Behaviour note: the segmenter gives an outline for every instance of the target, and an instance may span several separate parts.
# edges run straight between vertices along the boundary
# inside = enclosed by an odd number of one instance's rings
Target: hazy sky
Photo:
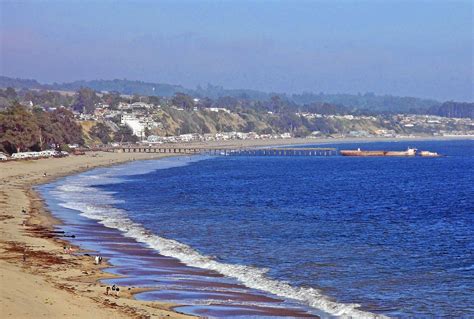
[[[307,91],[334,93],[339,92],[349,93],[366,92],[472,101],[474,88],[473,81],[473,1],[198,1],[0,1],[0,75],[37,79],[42,82],[121,78],[178,84],[193,88],[197,85],[210,83],[230,88],[246,88],[289,93]]]

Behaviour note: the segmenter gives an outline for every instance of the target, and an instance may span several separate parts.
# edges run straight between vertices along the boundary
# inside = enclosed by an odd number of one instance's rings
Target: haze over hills
[[[127,95],[136,95],[170,97],[178,93],[184,93],[195,97],[216,99],[225,97],[229,97],[248,100],[267,100],[276,95],[296,105],[302,105],[314,103],[326,103],[344,106],[351,109],[366,110],[373,112],[416,112],[420,110],[424,110],[441,105],[441,102],[433,99],[425,99],[413,97],[403,97],[388,95],[377,95],[373,93],[355,94],[333,94],[306,92],[299,94],[291,94],[267,92],[247,89],[227,89],[223,87],[209,84],[205,87],[199,86],[193,90],[183,86],[163,83],[155,83],[122,79],[106,80],[78,81],[62,83],[43,84],[31,79],[23,79],[0,76],[0,87],[11,87],[18,88],[76,91],[86,87],[98,91],[116,92]]]

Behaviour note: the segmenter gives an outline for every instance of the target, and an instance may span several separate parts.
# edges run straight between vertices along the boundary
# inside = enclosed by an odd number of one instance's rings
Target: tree
[[[113,140],[116,142],[121,142],[119,143],[126,142],[130,142],[134,143],[138,141],[138,137],[134,135],[132,130],[129,126],[125,125],[121,125],[123,126],[119,126],[119,130],[114,134],[114,136]]]
[[[219,97],[215,103],[214,104],[216,107],[232,109],[236,109],[239,105],[239,101],[236,98],[228,96],[223,96],[225,97]]]
[[[99,102],[100,100],[95,91],[91,89],[87,88],[82,88],[76,93],[75,98],[73,105],[73,109],[79,112],[87,113],[89,114],[93,113],[95,108],[95,104]]]
[[[428,113],[440,116],[447,117],[469,118],[474,119],[474,103],[467,103],[448,101],[450,102],[446,102],[439,106],[434,106],[429,109]]]
[[[273,95],[270,100],[269,105],[270,110],[276,113],[281,112],[286,106],[285,100],[284,102],[281,97],[277,95]]]
[[[214,103],[213,100],[207,97],[203,97],[205,98],[200,99],[199,104],[199,106],[204,108],[208,108],[212,107],[213,103]]]
[[[117,109],[117,108],[119,104],[122,100],[119,93],[117,92],[111,92],[108,94],[104,94],[102,98],[103,101],[110,106],[111,109]]]
[[[4,112],[0,112],[0,145],[2,149],[10,153],[32,150],[40,150],[51,147],[59,148],[63,145],[68,143],[83,144],[82,131],[81,127],[75,121],[72,112],[63,108],[60,108],[50,113],[37,108],[30,111],[25,107],[17,103]]]
[[[84,144],[82,129],[80,125],[74,120],[74,116],[72,112],[64,108],[58,108],[58,109],[50,113],[51,121],[56,128],[55,132],[57,140],[61,140],[60,144],[64,143],[71,144]]]
[[[52,145],[58,145],[63,144],[62,135],[57,134],[58,130],[62,129],[58,123],[52,123],[50,114],[44,111],[40,108],[33,109],[33,114],[37,123],[39,127],[39,131],[40,135],[39,134],[38,148],[42,150],[47,148]]]
[[[11,87],[7,87],[5,91],[5,97],[10,100],[16,100],[18,96],[16,90]]]
[[[157,96],[149,96],[148,99],[148,103],[155,105],[160,105],[161,102],[159,97]]]
[[[91,136],[98,138],[104,144],[108,144],[111,140],[110,135],[111,131],[109,127],[105,124],[100,122],[93,127],[90,131]]]
[[[40,135],[40,131],[38,126],[32,113],[28,111],[25,107],[17,103],[5,112],[0,114],[0,143],[7,152],[11,153],[24,151],[38,143]]]
[[[6,98],[2,96],[0,96],[0,109],[3,109],[8,107],[11,106],[11,102]]]
[[[134,94],[131,99],[131,103],[133,103],[140,102],[141,101],[141,97],[137,94]]]
[[[176,93],[172,99],[172,105],[188,110],[192,110],[194,107],[194,101],[192,97],[186,94],[178,92],[179,93]]]
[[[151,135],[152,135],[152,131],[147,127],[145,127],[144,132],[145,137],[147,137]]]

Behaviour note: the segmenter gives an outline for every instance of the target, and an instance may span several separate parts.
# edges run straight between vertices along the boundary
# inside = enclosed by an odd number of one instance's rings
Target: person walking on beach
[[[94,261],[96,266],[97,265],[99,264],[99,257],[100,256],[96,255]]]
[[[111,288],[112,293],[110,294],[115,294],[116,292],[116,285],[114,284]]]
[[[107,285],[105,294],[108,295],[109,295],[110,287],[108,286]]]
[[[102,256],[99,255],[98,258],[99,258],[98,261],[100,265],[102,262]]]

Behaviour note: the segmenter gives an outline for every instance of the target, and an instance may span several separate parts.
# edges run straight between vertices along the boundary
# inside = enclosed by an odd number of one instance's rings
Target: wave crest
[[[203,255],[189,246],[174,240],[161,237],[147,230],[143,225],[133,222],[125,211],[112,206],[119,201],[113,198],[113,193],[103,191],[91,186],[99,184],[116,183],[117,179],[113,175],[120,174],[121,170],[117,169],[109,174],[102,174],[100,178],[84,175],[80,175],[55,188],[54,195],[61,201],[60,206],[77,211],[83,216],[97,221],[104,226],[119,230],[125,236],[146,244],[164,256],[173,257],[190,266],[216,271],[222,275],[236,279],[248,287],[268,292],[284,298],[296,300],[331,315],[346,318],[389,318],[383,315],[375,314],[358,309],[361,305],[354,303],[339,303],[320,293],[319,289],[308,287],[295,287],[286,282],[273,279],[266,276],[267,269],[258,268],[249,266],[219,262],[212,257]],[[166,168],[171,167],[168,162]]]

